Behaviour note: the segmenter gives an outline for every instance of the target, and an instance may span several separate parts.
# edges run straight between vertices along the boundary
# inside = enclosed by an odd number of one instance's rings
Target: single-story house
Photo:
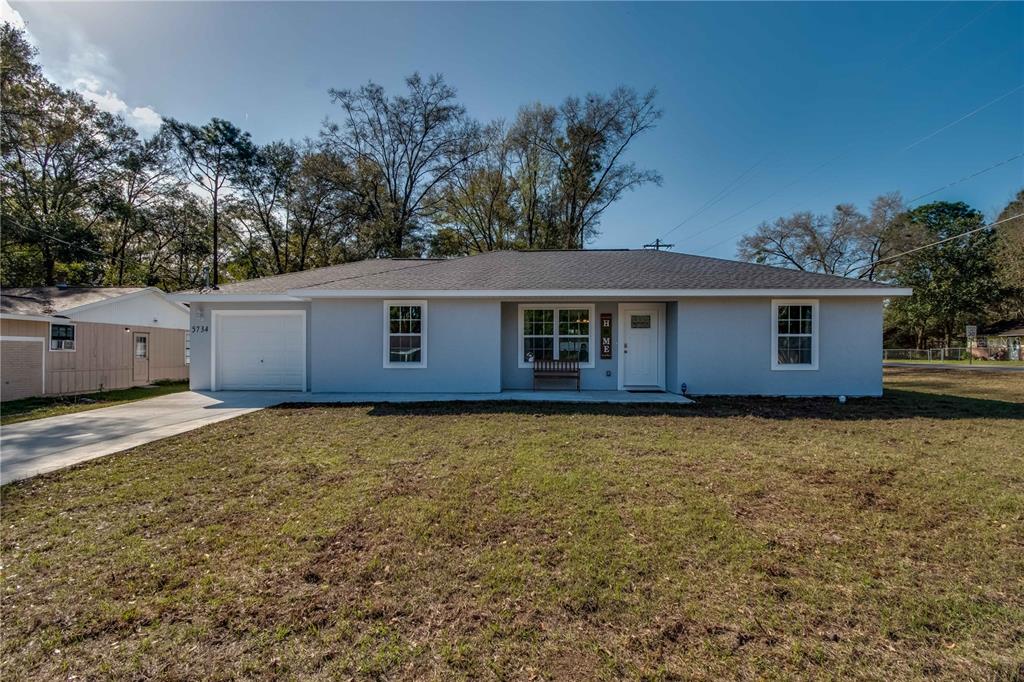
[[[0,288],[0,401],[44,395],[62,395],[142,385],[161,379],[185,380],[188,376],[187,330],[189,319],[187,306],[168,299],[165,293],[155,288],[57,287]]]
[[[192,390],[282,390],[322,392],[487,393],[532,388],[534,362],[554,359],[578,362],[583,390],[638,390],[698,394],[879,396],[882,391],[882,311],[885,298],[908,295],[911,291],[867,281],[663,251],[641,250],[570,250],[562,251],[500,251],[452,259],[375,259],[230,284],[218,288],[171,295],[190,304],[192,357],[190,379]]]
[[[972,349],[973,356],[982,359],[1013,360],[1024,360],[1024,321],[1018,319],[1014,320],[1006,320],[988,325],[981,329]]]

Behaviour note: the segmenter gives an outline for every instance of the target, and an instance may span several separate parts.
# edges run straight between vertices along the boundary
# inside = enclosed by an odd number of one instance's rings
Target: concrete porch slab
[[[455,402],[504,401],[602,404],[692,404],[692,400],[677,394],[661,392],[597,391],[572,391],[550,390],[545,391],[507,390],[496,393],[282,393],[280,402],[325,403],[339,403],[343,404],[364,403]],[[220,393],[208,395],[220,397]]]

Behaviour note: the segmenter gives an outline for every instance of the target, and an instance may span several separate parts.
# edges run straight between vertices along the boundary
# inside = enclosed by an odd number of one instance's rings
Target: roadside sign
[[[973,365],[973,359],[974,351],[972,347],[972,343],[977,337],[977,325],[966,325],[967,346],[968,356],[968,363]]]

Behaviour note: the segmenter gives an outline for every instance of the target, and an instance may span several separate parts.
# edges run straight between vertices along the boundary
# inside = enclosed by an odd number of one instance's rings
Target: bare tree
[[[405,95],[388,97],[382,87],[371,82],[355,90],[330,90],[331,99],[341,106],[344,116],[341,125],[330,123],[325,126],[324,137],[346,161],[369,176],[368,182],[363,182],[362,199],[371,210],[371,217],[384,235],[383,246],[391,256],[407,255],[421,225],[433,208],[436,192],[455,172],[482,150],[470,144],[477,126],[467,117],[464,107],[456,101],[456,91],[438,74],[425,80],[415,73],[405,80],[408,91]]]
[[[108,275],[117,286],[123,286],[130,255],[129,250],[133,243],[138,247],[147,240],[150,230],[150,212],[157,203],[173,194],[182,184],[177,175],[171,158],[172,140],[165,134],[158,134],[145,141],[133,139],[123,155],[105,188],[104,197],[100,204],[106,217],[105,239],[108,243],[110,266],[113,275]]]
[[[232,177],[236,175],[239,165],[254,152],[249,134],[244,132],[225,119],[213,118],[209,123],[201,127],[171,119],[164,121],[164,130],[176,140],[182,168],[188,178],[210,195],[212,207],[212,255],[213,259],[212,276],[212,285],[215,289],[219,282],[219,269],[220,203],[222,196]]]
[[[352,226],[359,216],[359,206],[351,191],[353,184],[352,172],[341,157],[329,148],[307,141],[304,146],[299,165],[289,190],[289,206],[297,252],[296,270],[303,270],[309,267],[311,250],[317,246],[322,256],[317,265],[330,265],[356,255],[347,253],[343,245],[353,233]]]
[[[557,238],[554,229],[556,221],[555,198],[558,192],[557,183],[558,178],[556,157],[544,149],[537,141],[554,139],[558,112],[554,107],[535,104],[520,109],[508,137],[509,152],[513,159],[514,168],[511,178],[516,193],[522,240],[527,248],[561,245],[565,240]]]
[[[274,274],[282,274],[289,271],[290,230],[287,200],[290,187],[298,171],[300,155],[294,145],[283,142],[275,142],[255,149],[254,153],[241,161],[236,169],[233,181],[239,189],[240,210],[236,212],[236,219],[270,248],[271,261]]]
[[[583,248],[586,241],[596,235],[596,227],[604,211],[627,191],[647,183],[661,184],[661,177],[656,171],[639,169],[635,163],[624,161],[625,152],[638,135],[654,127],[663,113],[654,104],[656,93],[653,89],[641,96],[632,88],[620,86],[609,95],[588,94],[582,101],[575,97],[567,98],[559,109],[555,135],[549,137],[537,136],[536,143],[556,159],[559,184],[559,212],[566,248]]]
[[[442,192],[438,211],[433,218],[443,228],[448,227],[461,243],[461,253],[481,252],[512,248],[519,245],[518,231],[518,217],[514,199],[515,189],[511,164],[511,145],[504,126],[501,122],[494,122],[482,131],[481,147],[485,150],[452,175]]]
[[[902,200],[897,192],[878,197],[872,203],[870,218],[864,215],[851,204],[840,204],[829,214],[815,214],[811,212],[801,212],[759,225],[755,232],[742,238],[738,247],[738,257],[744,260],[777,266],[841,276],[874,279],[880,273],[878,261],[891,251],[891,244],[901,243],[894,227],[896,219],[904,210]]]

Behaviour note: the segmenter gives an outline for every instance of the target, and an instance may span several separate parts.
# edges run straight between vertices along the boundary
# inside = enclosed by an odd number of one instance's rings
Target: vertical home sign
[[[612,359],[612,315],[609,313],[602,313],[600,316],[600,359]]]

